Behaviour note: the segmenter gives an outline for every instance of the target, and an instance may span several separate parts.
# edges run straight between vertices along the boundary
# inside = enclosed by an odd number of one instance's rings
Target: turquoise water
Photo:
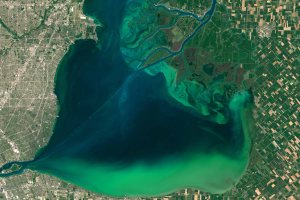
[[[18,171],[0,174],[0,178],[22,173],[25,169],[29,169],[52,175],[92,191],[114,196],[156,196],[166,194],[187,187],[191,187],[214,193],[221,193],[230,189],[239,179],[243,173],[248,163],[250,146],[249,134],[248,111],[251,104],[251,93],[247,91],[238,92],[231,99],[223,102],[224,106],[213,113],[206,112],[208,105],[202,102],[210,93],[197,82],[188,80],[177,83],[176,78],[177,70],[162,60],[143,70],[132,67],[133,63],[128,63],[121,50],[124,31],[122,20],[131,14],[125,11],[132,2],[147,6],[143,1],[107,0],[87,0],[84,5],[84,12],[101,22],[104,28],[98,31],[98,37],[102,39],[99,44],[92,40],[79,40],[69,47],[69,51],[60,62],[55,79],[55,93],[58,98],[59,111],[52,137],[46,147],[40,150],[32,161],[9,163],[0,168],[0,172],[4,172],[14,165],[21,166]],[[219,94],[220,90],[211,88],[214,95]],[[213,6],[217,3],[213,0]]]

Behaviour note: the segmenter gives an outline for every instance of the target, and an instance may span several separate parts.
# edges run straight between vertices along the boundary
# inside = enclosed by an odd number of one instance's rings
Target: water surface
[[[247,166],[250,145],[247,121],[247,112],[252,95],[246,91],[237,92],[228,102],[223,102],[225,106],[212,114],[205,114],[200,108],[205,107],[203,99],[210,93],[194,81],[186,80],[179,83],[175,82],[177,71],[163,60],[157,62],[147,69],[140,69],[133,67],[124,58],[122,50],[123,21],[128,6],[135,1],[115,0],[86,0],[84,7],[85,13],[103,23],[103,28],[98,30],[99,43],[92,40],[79,40],[70,46],[69,50],[59,64],[55,80],[55,90],[58,100],[59,111],[52,137],[47,145],[38,152],[34,160],[26,162],[12,162],[3,166],[0,171],[5,172],[14,165],[20,168],[14,172],[2,173],[0,177],[5,177],[21,173],[26,169],[34,170],[52,175],[92,191],[114,196],[156,196],[166,194],[187,187],[191,187],[214,193],[221,193],[227,191],[237,182]],[[209,14],[214,14],[210,9]]]

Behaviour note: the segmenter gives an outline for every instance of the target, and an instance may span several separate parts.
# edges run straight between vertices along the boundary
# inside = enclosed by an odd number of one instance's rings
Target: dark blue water
[[[92,40],[78,40],[71,47],[60,63],[56,74],[55,93],[58,97],[59,111],[52,137],[46,147],[39,151],[34,160],[27,162],[9,163],[0,168],[0,172],[16,164],[21,166],[20,170],[6,174],[0,174],[1,177],[22,173],[25,168],[33,168],[49,160],[59,158],[72,158],[99,164],[108,163],[112,165],[116,162],[118,166],[129,166],[139,162],[153,165],[170,157],[181,157],[190,152],[200,152],[207,155],[214,152],[234,158],[238,156],[244,141],[244,134],[241,125],[241,120],[233,116],[226,124],[218,124],[212,121],[210,117],[205,117],[193,112],[176,101],[169,95],[165,77],[162,72],[152,76],[141,70],[133,71],[128,67],[120,50],[120,28],[127,1],[123,0],[90,0],[85,3],[84,10],[87,14],[96,18],[104,25],[104,29],[98,32],[98,37],[102,40],[101,46]],[[216,1],[213,0],[213,4],[205,20],[191,36],[186,40],[182,46],[207,23],[213,13]]]
[[[212,149],[218,149],[223,152],[228,150],[231,139],[230,124],[222,125],[217,125],[202,117],[192,115],[189,111],[182,109],[168,94],[164,77],[161,73],[153,77],[142,71],[132,72],[126,64],[120,51],[120,26],[122,22],[122,17],[127,1],[121,0],[113,1],[94,0],[84,3],[84,11],[89,15],[101,20],[105,28],[98,35],[102,42],[100,50],[94,40],[80,40],[70,47],[69,51],[64,57],[59,65],[56,77],[55,93],[58,98],[60,111],[51,139],[46,147],[39,152],[35,160],[44,159],[53,156],[75,156],[84,159],[94,159],[107,162],[115,161],[132,162],[139,160],[151,161],[160,159],[167,156],[196,148],[202,151],[208,151]],[[186,39],[185,43],[208,22],[215,8],[216,1],[212,0],[212,7],[206,14],[206,20],[199,19],[202,23],[190,37]],[[209,134],[209,132],[217,133],[215,135]],[[128,150],[130,146],[135,148]],[[137,153],[135,149],[140,149]],[[183,49],[183,44],[180,51]]]
[[[132,72],[126,64],[120,51],[120,28],[123,12],[126,6],[126,1],[120,0],[118,1],[91,1],[85,4],[84,10],[89,15],[100,19],[105,28],[98,36],[102,42],[100,51],[94,41],[78,41],[71,47],[69,52],[62,61],[58,70],[55,91],[59,101],[61,110],[51,139],[45,150],[40,153],[36,159],[55,154],[54,152],[59,152],[59,156],[64,155],[68,156],[72,155],[77,156],[81,155],[82,159],[95,156],[100,161],[123,160],[123,162],[132,162],[136,160],[152,160],[172,154],[197,147],[204,151],[211,149],[218,148],[225,150],[230,143],[232,133],[223,130],[230,129],[231,124],[217,125],[207,120],[194,116],[174,103],[167,93],[165,80],[162,74],[153,77],[142,71]],[[213,0],[212,8],[205,14],[211,16],[215,7],[215,0]],[[125,151],[130,146],[137,148],[138,152]],[[209,132],[217,133],[216,136],[209,134]],[[201,26],[208,22],[208,17]],[[64,147],[75,146],[68,149]],[[154,148],[156,144],[161,146]]]

